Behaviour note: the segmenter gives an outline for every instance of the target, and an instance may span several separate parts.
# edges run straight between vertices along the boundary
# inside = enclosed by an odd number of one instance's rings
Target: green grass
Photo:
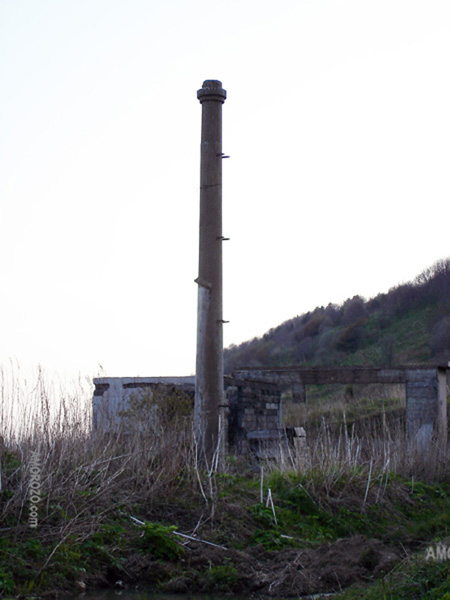
[[[450,530],[450,485],[446,483],[426,483],[408,480],[393,473],[373,473],[370,489],[367,495],[368,467],[363,466],[356,468],[347,467],[336,473],[317,467],[302,472],[275,468],[264,475],[262,482],[263,503],[261,503],[261,474],[223,473],[214,476],[215,495],[214,520],[200,535],[216,543],[226,543],[227,547],[246,551],[253,546],[261,546],[271,552],[288,548],[315,548],[324,543],[361,534],[391,543],[424,543],[448,534]],[[208,567],[180,567],[180,557],[186,555],[174,534],[175,524],[152,520],[139,527],[111,505],[105,513],[96,500],[92,506],[91,516],[75,528],[68,510],[58,510],[51,525],[35,530],[25,527],[16,530],[16,540],[7,533],[0,540],[0,598],[12,595],[39,594],[48,589],[66,589],[87,578],[104,577],[114,580],[128,577],[128,559],[133,553],[145,562],[149,560],[162,564],[154,584],[185,577],[204,590],[232,591],[238,588],[242,574],[232,562],[210,563]],[[407,577],[421,578],[423,589],[431,590],[431,583],[438,589],[446,580],[439,565],[419,563],[408,563]],[[183,492],[156,501],[156,508],[170,502],[174,510],[196,515],[201,498],[199,489],[185,488]],[[397,573],[376,584],[376,588],[366,590],[367,598],[376,598],[382,586],[401,586],[408,591],[408,585]],[[139,502],[133,507],[139,517],[149,512],[144,503]],[[273,507],[265,505],[269,488],[272,495]],[[61,538],[57,533],[66,528],[69,534]],[[57,503],[63,507],[67,502],[62,496]],[[186,531],[186,523],[179,526]]]
[[[450,600],[450,573],[448,561],[425,560],[423,554],[408,559],[396,566],[394,570],[374,583],[366,587],[359,586],[336,596],[336,600]]]
[[[318,470],[303,474],[274,471],[267,480],[267,486],[271,489],[275,504],[277,523],[275,527],[272,511],[260,504],[252,508],[256,520],[268,530],[291,535],[297,542],[290,540],[289,545],[301,546],[315,544],[327,540],[334,540],[362,533],[370,537],[389,539],[409,538],[430,540],[439,535],[450,535],[450,485],[446,483],[434,484],[407,481],[392,473],[376,482],[371,501],[367,505],[363,504],[362,493],[367,483],[367,469],[353,469],[341,474],[331,489],[327,474]],[[375,502],[378,489],[383,490],[384,496],[382,502]]]

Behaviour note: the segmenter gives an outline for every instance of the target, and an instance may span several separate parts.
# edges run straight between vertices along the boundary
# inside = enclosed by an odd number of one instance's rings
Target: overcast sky
[[[450,215],[450,1],[441,0],[158,0],[0,0],[0,250],[2,291],[0,295],[0,363],[13,357],[23,364],[39,364],[63,372],[102,373],[112,376],[192,374],[195,366],[201,106],[195,96],[204,79],[220,79],[229,96],[224,105],[224,151],[232,157],[224,163],[224,235],[232,239],[224,246],[224,309],[226,346],[252,338],[296,315],[359,294],[369,298],[415,276],[437,260],[448,256]]]

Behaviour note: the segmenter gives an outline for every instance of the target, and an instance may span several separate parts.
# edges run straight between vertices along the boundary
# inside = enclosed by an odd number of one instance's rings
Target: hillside
[[[348,299],[340,306],[332,304],[295,317],[270,330],[261,337],[236,345],[232,345],[225,350],[225,372],[229,373],[237,366],[278,366],[294,364],[331,366],[336,365],[389,365],[415,363],[447,363],[450,359],[450,257],[439,261],[419,275],[412,281],[399,285],[369,300],[357,296]]]

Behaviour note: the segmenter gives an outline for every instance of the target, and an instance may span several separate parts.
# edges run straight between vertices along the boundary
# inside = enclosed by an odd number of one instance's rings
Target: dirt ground
[[[183,555],[178,564],[147,560],[140,554],[130,556],[124,568],[132,580],[148,583],[160,582],[158,587],[161,591],[174,593],[210,591],[218,591],[262,595],[276,597],[301,597],[315,594],[336,593],[355,583],[367,583],[392,569],[401,558],[399,551],[377,539],[369,539],[362,535],[327,543],[314,549],[286,549],[268,553],[262,546],[255,546],[245,551],[217,548],[196,542],[189,542]],[[225,567],[221,580],[211,581],[211,573],[218,567]],[[226,576],[226,567],[231,567],[230,576]]]

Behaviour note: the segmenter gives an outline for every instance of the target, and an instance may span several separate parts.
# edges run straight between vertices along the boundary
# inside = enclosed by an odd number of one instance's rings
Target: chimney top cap
[[[219,101],[223,103],[227,96],[226,90],[223,89],[221,81],[215,80],[205,80],[201,89],[197,93],[197,97],[201,103],[205,101]]]

